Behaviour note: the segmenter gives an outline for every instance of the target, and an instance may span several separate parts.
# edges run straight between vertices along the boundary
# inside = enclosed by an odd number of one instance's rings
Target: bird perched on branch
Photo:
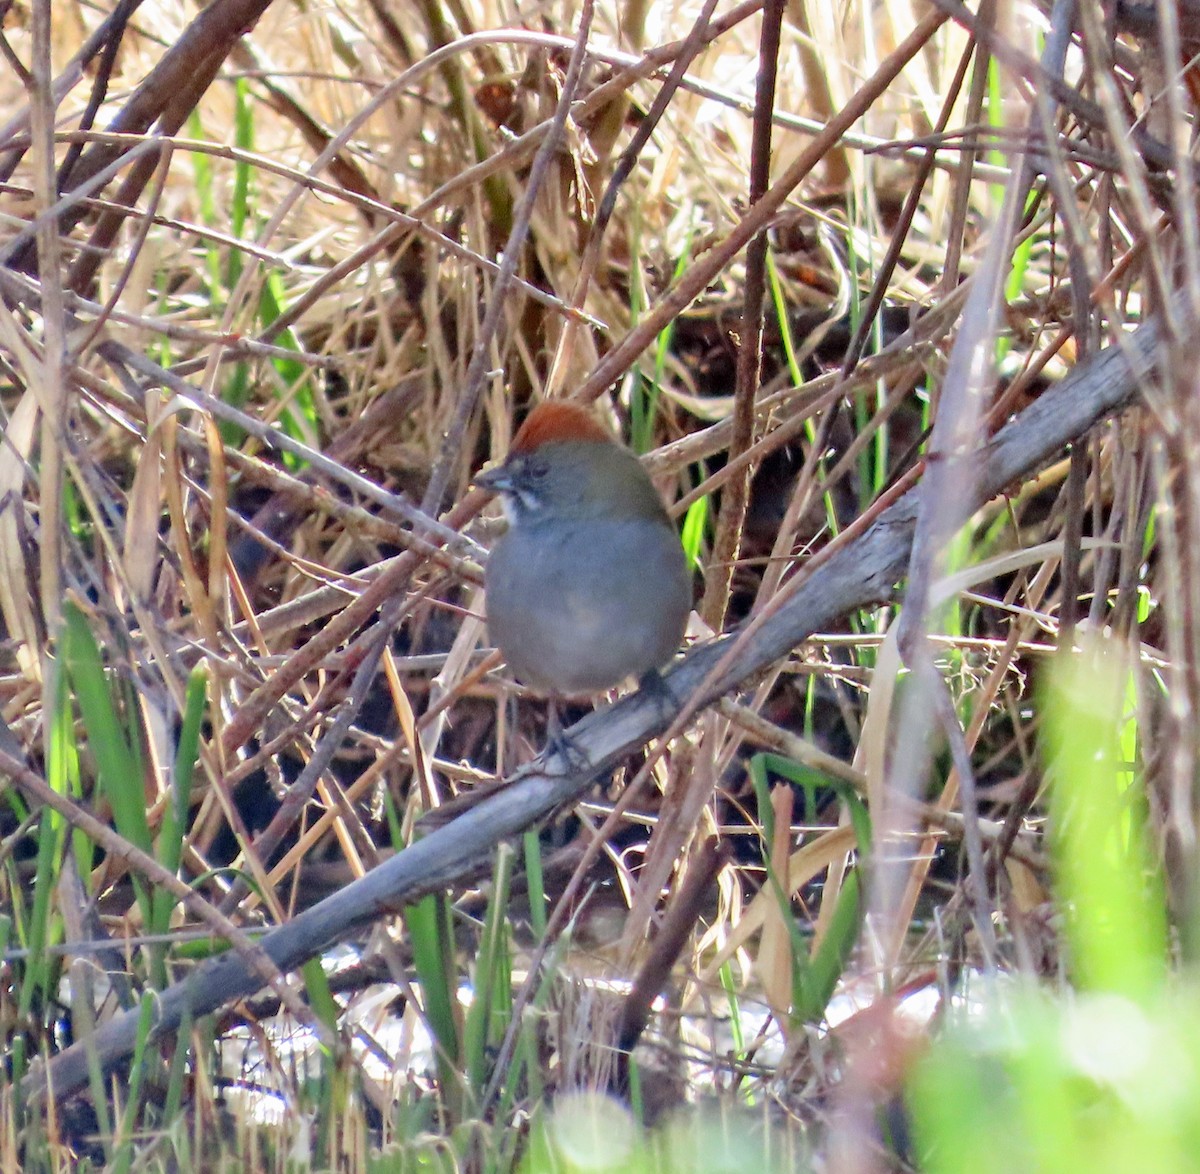
[[[657,671],[676,653],[683,636],[692,600],[689,568],[676,530],[638,457],[614,438],[586,407],[567,401],[547,401],[534,408],[517,434],[505,461],[475,478],[477,485],[501,494],[510,526],[491,552],[485,572],[487,623],[492,637],[520,681],[551,697],[552,740],[557,728],[556,698],[597,694],[630,677],[657,679]]]

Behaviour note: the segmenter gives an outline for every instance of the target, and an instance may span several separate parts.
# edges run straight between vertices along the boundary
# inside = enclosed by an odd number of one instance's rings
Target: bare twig
[[[764,226],[750,243],[747,252],[741,337],[738,351],[733,417],[733,433],[729,449],[729,460],[738,460],[753,443],[754,413],[762,362],[763,322],[768,238]],[[738,557],[749,494],[751,470],[748,465],[726,483],[706,577],[705,590],[699,613],[713,631],[723,630],[735,563]],[[771,152],[771,111],[775,104],[776,79],[783,10],[782,0],[767,0],[761,34],[748,196],[751,209],[764,197],[769,183]]]
[[[491,300],[478,332],[474,349],[455,408],[453,419],[446,430],[423,500],[423,509],[429,514],[438,514],[455,465],[461,461],[465,431],[473,415],[491,361],[493,341],[498,326],[508,310],[507,299],[509,286],[523,251],[537,197],[562,138],[583,70],[593,10],[593,0],[583,0],[578,33],[550,130],[538,149],[520,202],[514,215],[513,225],[492,289]]]

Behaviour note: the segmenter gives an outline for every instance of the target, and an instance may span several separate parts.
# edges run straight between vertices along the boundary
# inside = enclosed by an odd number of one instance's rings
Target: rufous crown
[[[562,400],[553,400],[538,404],[530,413],[514,438],[510,451],[514,453],[529,453],[548,443],[579,440],[613,443],[615,439],[589,408],[577,402]]]

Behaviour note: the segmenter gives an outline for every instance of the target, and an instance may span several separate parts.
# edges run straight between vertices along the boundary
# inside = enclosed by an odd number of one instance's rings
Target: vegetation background
[[[1200,255],[1193,149],[1200,15],[1191,0],[1089,5],[947,0],[520,4],[486,0],[213,0],[205,9],[153,0],[1,0],[0,27],[0,618],[0,1031],[0,1152],[5,1169],[1195,1169],[1200,1140],[1190,963],[1194,948],[1200,516],[1196,377]],[[487,655],[479,570],[497,518],[469,479],[504,451],[530,404],[560,394],[591,401],[645,460],[697,565],[695,622],[667,704],[637,697],[574,712],[579,761],[539,758],[545,714]]]

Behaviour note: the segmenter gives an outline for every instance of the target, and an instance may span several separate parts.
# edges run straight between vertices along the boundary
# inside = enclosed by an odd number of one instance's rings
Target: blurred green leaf
[[[1046,716],[1046,759],[1051,778],[1051,829],[1074,975],[1085,989],[1111,991],[1144,1000],[1161,991],[1166,976],[1167,934],[1162,880],[1148,847],[1144,793],[1132,770],[1137,741],[1130,662],[1124,648],[1112,641],[1098,641],[1055,659],[1043,694]]]

